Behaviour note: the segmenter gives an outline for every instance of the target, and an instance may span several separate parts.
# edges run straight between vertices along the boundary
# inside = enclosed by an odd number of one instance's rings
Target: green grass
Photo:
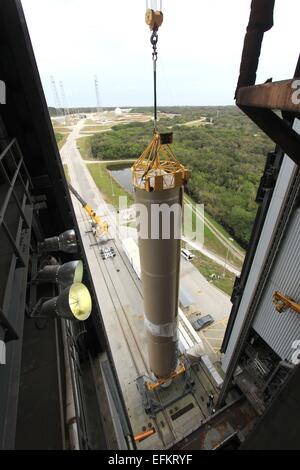
[[[70,178],[69,171],[67,164],[63,164],[63,167],[65,175],[67,182],[70,182]]]
[[[111,130],[111,126],[109,125],[96,125],[92,126],[84,126],[81,131],[81,132],[92,133],[103,131],[107,131]]]
[[[84,123],[85,127],[87,125],[98,125],[98,122],[97,124],[96,120],[91,119],[87,119]]]
[[[226,231],[226,230],[223,226],[216,221],[206,212],[205,213],[205,218],[218,230],[228,239],[233,237]],[[232,245],[236,247],[241,253],[245,254],[245,249],[240,246],[237,241],[233,239],[233,241],[230,241]]]
[[[227,249],[215,235],[206,224],[204,230],[204,247],[208,250],[225,259],[227,257],[229,263],[232,264],[239,269],[241,268],[242,264],[239,258],[236,257],[230,252],[227,253]],[[194,212],[192,215],[192,227],[194,232],[196,229],[196,220],[197,216]],[[213,224],[216,229],[219,229],[219,224],[216,223],[211,217],[207,217],[207,213],[205,213],[205,217]],[[194,207],[195,202],[189,197],[185,195],[185,197]],[[222,233],[229,239],[229,235],[223,227],[222,229]],[[184,235],[188,236],[188,233]]]
[[[90,137],[88,136],[84,137],[82,137],[78,139],[77,139],[76,143],[79,150],[82,158],[86,160],[88,160],[93,159],[91,155],[90,141]]]
[[[231,295],[235,278],[234,274],[226,270],[225,277],[223,277],[224,273],[224,268],[212,260],[201,253],[196,253],[192,261],[194,265],[205,278],[214,285],[225,293],[230,296]],[[215,274],[216,278],[213,279],[210,275]]]
[[[220,256],[225,259],[227,258],[228,262],[237,268],[241,270],[242,264],[241,260],[232,254],[221,242],[214,234],[209,228],[209,227],[205,225],[204,230],[204,246],[210,251]]]
[[[182,125],[190,127],[197,127],[207,125],[211,125],[209,121],[205,120],[204,120],[198,119],[200,120],[189,121],[183,124],[180,125]]]
[[[61,149],[65,143],[68,137],[69,133],[64,133],[64,134],[56,132],[55,133],[55,137],[57,142],[58,148],[60,151]]]
[[[216,229],[217,230],[228,239],[230,238],[228,237],[233,238],[231,236],[222,225],[215,220],[209,215],[207,211],[205,211],[205,217]],[[233,245],[240,251],[245,254],[245,250],[234,240],[230,242]],[[191,197],[186,194],[185,193],[185,198],[190,202],[193,204],[195,204],[195,202]]]
[[[119,196],[128,196],[128,207],[134,202],[133,196],[125,191],[116,181],[112,178],[107,170],[107,166],[104,164],[90,163],[92,164],[87,164],[87,168],[88,168],[97,186],[101,192],[104,198],[107,202],[111,204],[117,209],[119,208]]]
[[[63,138],[58,142],[58,147],[60,151],[61,149],[64,145],[65,144],[67,139],[69,135],[70,134],[63,134]]]
[[[62,133],[70,133],[71,131],[72,130],[68,127],[56,127],[54,126],[53,128],[55,132]]]

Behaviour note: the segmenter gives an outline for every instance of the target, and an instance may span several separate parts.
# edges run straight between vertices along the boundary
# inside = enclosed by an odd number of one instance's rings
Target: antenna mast
[[[97,109],[98,117],[100,117],[100,113],[102,112],[102,108],[101,103],[99,89],[99,84],[98,79],[96,74],[94,77],[95,90],[96,98]]]
[[[57,116],[60,110],[61,112],[62,110],[61,104],[60,100],[56,84],[54,77],[51,74],[50,79],[52,87],[53,94],[56,111]]]

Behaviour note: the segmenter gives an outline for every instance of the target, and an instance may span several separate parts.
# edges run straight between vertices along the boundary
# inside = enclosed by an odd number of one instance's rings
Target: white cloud
[[[152,74],[150,33],[144,22],[145,0],[45,0],[22,0],[23,5],[48,103],[53,105],[53,99],[49,76],[53,74],[57,81],[63,80],[69,104],[74,106],[95,105],[94,74],[98,75],[103,104],[107,106],[130,105],[150,105],[152,101]],[[159,33],[158,91],[160,104],[231,104],[237,79],[244,36],[250,9],[251,0],[205,0],[163,0],[164,23]],[[274,79],[289,78],[293,73],[299,50],[296,38],[300,9],[299,0],[277,0],[275,8],[275,27],[265,35],[257,82],[263,82],[272,75]]]

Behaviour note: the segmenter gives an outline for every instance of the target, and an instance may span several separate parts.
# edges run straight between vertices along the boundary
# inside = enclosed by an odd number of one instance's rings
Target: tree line
[[[272,143],[254,124],[235,107],[182,107],[160,108],[161,112],[177,114],[172,118],[161,118],[159,122],[160,131],[174,131],[174,141],[173,148],[177,157],[190,171],[190,177],[188,185],[191,194],[196,201],[205,204],[205,208],[212,217],[220,223],[246,248],[248,242],[257,208],[255,200],[257,190],[264,166],[266,155],[272,148]],[[90,140],[90,152],[92,157],[96,159],[110,160],[126,158],[137,158],[143,151],[152,138],[152,123],[132,123],[126,125],[122,124],[114,126],[111,132],[95,134]],[[204,117],[209,124],[205,125],[191,122]],[[149,112],[149,108],[139,108],[132,111]]]

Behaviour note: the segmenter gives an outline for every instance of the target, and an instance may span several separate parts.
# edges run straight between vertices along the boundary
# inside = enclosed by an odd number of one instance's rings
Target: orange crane
[[[70,191],[77,199],[81,204],[84,209],[88,214],[91,218],[95,227],[98,228],[99,234],[99,236],[103,236],[104,234],[108,232],[108,230],[109,226],[107,222],[103,221],[100,216],[97,215],[89,204],[84,200],[70,183],[68,183],[68,186]]]

